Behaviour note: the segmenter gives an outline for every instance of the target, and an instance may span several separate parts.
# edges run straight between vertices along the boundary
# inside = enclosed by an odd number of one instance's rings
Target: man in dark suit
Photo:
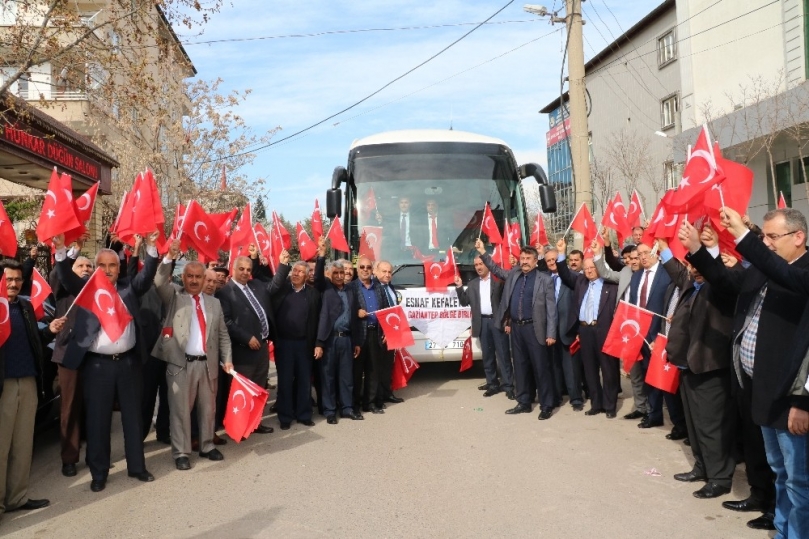
[[[775,475],[775,505],[774,524],[781,537],[809,537],[809,474],[806,469],[809,456],[809,394],[796,378],[809,346],[809,313],[806,306],[806,276],[809,272],[809,257],[806,253],[807,225],[804,216],[795,209],[772,210],[763,217],[763,242],[747,230],[738,214],[725,207],[725,225],[737,239],[737,250],[754,265],[734,276],[727,272],[705,275],[713,283],[712,276],[733,276],[725,282],[739,291],[734,322],[733,347],[734,384],[751,397],[750,407],[742,410],[743,416],[750,411],[753,423],[761,427],[768,462]],[[695,266],[701,252],[692,255]],[[749,476],[751,462],[746,458]]]
[[[580,352],[571,354],[570,347],[578,334],[577,319],[571,316],[571,312],[575,309],[575,301],[573,290],[563,283],[559,277],[556,259],[559,253],[554,247],[545,251],[544,256],[545,263],[552,277],[555,289],[558,324],[557,337],[556,343],[550,349],[556,387],[556,402],[561,403],[562,394],[566,389],[573,411],[583,411],[582,387],[582,376],[583,372]]]
[[[284,285],[284,279],[278,272],[269,284],[258,279],[252,279],[253,262],[247,256],[240,256],[234,261],[232,280],[215,294],[221,303],[233,348],[233,361],[234,369],[261,387],[266,387],[269,371],[269,353],[268,342],[275,338],[276,321],[273,311],[270,307],[270,297]],[[263,434],[273,432],[274,428],[260,424],[254,432]],[[289,256],[284,250],[282,256]]]
[[[507,334],[495,325],[494,314],[498,310],[501,300],[504,282],[492,278],[490,271],[483,262],[480,256],[475,256],[474,267],[478,276],[470,281],[465,290],[460,276],[455,277],[456,292],[461,306],[471,306],[472,321],[471,336],[480,340],[487,386],[483,396],[487,398],[503,391],[510,400],[515,399],[513,384],[513,370]],[[500,379],[498,379],[498,367],[500,372]]]
[[[646,343],[653,343],[661,329],[661,317],[666,315],[667,300],[672,296],[669,287],[671,281],[670,277],[662,267],[657,256],[648,245],[640,244],[638,250],[641,266],[640,270],[632,274],[630,285],[630,303],[646,309],[661,316],[654,316],[650,328],[645,337]],[[647,396],[649,412],[638,425],[639,428],[649,428],[663,425],[663,401],[665,400],[673,423],[680,425],[683,421],[681,408],[672,396],[644,383],[645,392]],[[642,367],[642,372],[644,379],[651,355],[651,351],[648,345],[644,343],[641,352],[643,358]]]
[[[668,361],[680,368],[680,388],[688,436],[695,462],[691,472],[675,474],[674,478],[682,482],[707,481],[706,485],[693,494],[698,498],[712,498],[730,492],[735,464],[732,453],[734,438],[735,408],[730,392],[730,340],[735,302],[735,295],[713,288],[693,266],[687,267],[674,257],[664,240],[658,240],[664,268],[676,286],[681,291],[671,320],[664,323],[668,341],[666,349]]]
[[[505,412],[509,414],[528,413],[532,412],[531,383],[532,377],[539,394],[540,409],[539,420],[551,419],[554,403],[554,389],[548,347],[556,343],[557,325],[557,315],[553,283],[550,275],[538,269],[539,257],[537,250],[532,247],[522,247],[518,266],[508,271],[493,262],[482,241],[477,239],[475,246],[483,262],[494,276],[504,281],[504,289],[500,304],[495,313],[496,326],[500,329],[509,326],[515,374],[517,405]]]
[[[353,360],[359,357],[361,349],[359,339],[361,331],[356,296],[345,288],[343,264],[336,260],[328,266],[328,281],[324,269],[314,279],[322,289],[322,303],[318,327],[317,338],[314,354],[315,359],[320,361],[323,405],[328,424],[338,424],[337,413],[338,402],[341,407],[340,416],[354,420],[364,419],[361,413],[353,408]]]
[[[143,446],[142,401],[142,346],[146,343],[136,317],[128,324],[122,336],[112,343],[96,316],[82,308],[78,313],[66,348],[63,366],[81,371],[86,415],[87,447],[86,459],[92,475],[91,490],[96,493],[105,489],[110,465],[110,429],[114,403],[117,395],[123,425],[128,476],[145,482],[154,481],[154,476],[146,470]],[[101,249],[96,256],[95,264],[117,288],[118,293],[130,314],[138,311],[138,297],[146,293],[152,286],[159,261],[155,244],[158,233],[154,232],[147,237],[144,269],[125,284],[118,283],[120,260],[118,254],[108,249]],[[71,294],[79,295],[86,281],[74,273],[72,268],[77,252],[65,252],[64,237],[60,236],[53,239],[58,275],[62,286]]]
[[[313,426],[312,416],[311,385],[312,361],[313,357],[320,311],[321,294],[312,286],[307,284],[309,268],[305,261],[298,261],[291,267],[286,263],[279,265],[278,272],[286,281],[271,297],[273,308],[278,325],[278,337],[275,341],[276,353],[276,366],[278,377],[277,409],[281,430],[288,430],[292,421],[308,426]]]
[[[377,407],[383,408],[385,402],[394,403],[399,403],[404,402],[404,399],[393,394],[391,386],[393,366],[395,351],[387,349],[387,346],[383,346],[378,378],[379,382],[377,393]],[[383,260],[377,263],[375,273],[381,287],[385,301],[383,308],[392,307],[398,305],[396,290],[391,284],[393,268],[390,262]],[[383,343],[385,339],[383,332]]]
[[[574,308],[569,311],[565,326],[570,328],[569,335],[578,333],[581,343],[580,352],[591,400],[591,407],[585,414],[589,416],[605,413],[607,418],[611,419],[616,417],[618,391],[620,386],[620,370],[618,360],[601,352],[612,322],[617,298],[617,285],[606,281],[600,277],[592,259],[585,259],[583,263],[584,275],[571,271],[564,262],[566,247],[566,241],[562,237],[557,243],[558,256],[557,263],[558,274],[564,284],[573,290]]]

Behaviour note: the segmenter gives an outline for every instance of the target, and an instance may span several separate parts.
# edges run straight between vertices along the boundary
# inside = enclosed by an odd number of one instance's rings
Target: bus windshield
[[[390,261],[395,266],[421,264],[424,257],[432,256],[435,260],[445,260],[448,249],[453,248],[457,264],[472,264],[476,254],[474,244],[480,233],[483,210],[488,201],[502,234],[504,222],[518,223],[524,231],[523,205],[514,161],[503,147],[495,144],[465,143],[386,144],[356,148],[352,152],[349,165],[354,183],[349,194],[348,208],[350,240],[355,251],[359,251],[360,238],[364,233],[369,243],[378,242],[374,250],[380,258]]]

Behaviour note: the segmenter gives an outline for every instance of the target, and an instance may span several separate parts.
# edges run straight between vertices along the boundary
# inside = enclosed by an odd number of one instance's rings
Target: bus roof
[[[463,131],[449,130],[440,130],[436,129],[432,130],[424,129],[426,130],[404,130],[384,132],[359,139],[355,139],[352,144],[350,150],[360,146],[383,144],[408,143],[431,142],[449,142],[495,144],[508,147],[506,143],[500,139]]]

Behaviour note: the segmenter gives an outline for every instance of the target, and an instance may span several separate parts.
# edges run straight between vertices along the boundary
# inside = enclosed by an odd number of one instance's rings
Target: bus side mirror
[[[331,186],[332,190],[340,189],[342,183],[346,183],[348,178],[346,167],[338,166],[334,168],[332,178],[332,184]]]
[[[556,213],[557,207],[554,190],[549,184],[546,173],[542,167],[535,163],[529,163],[519,167],[519,173],[521,178],[534,177],[538,184],[540,201],[543,213]]]
[[[326,209],[327,217],[330,219],[341,215],[342,190],[338,188],[336,189],[328,189],[326,195]]]

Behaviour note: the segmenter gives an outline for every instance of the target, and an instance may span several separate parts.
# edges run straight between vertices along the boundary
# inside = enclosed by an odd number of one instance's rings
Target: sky
[[[366,97],[451,44],[506,5],[506,0],[427,1],[417,0],[388,0],[381,2],[235,0],[212,17],[199,36],[177,31],[202,79],[223,78],[222,92],[252,90],[246,101],[236,109],[256,135],[281,126],[275,141],[323,120]],[[258,152],[253,164],[244,170],[248,177],[266,179],[265,204],[293,222],[310,216],[316,197],[323,206],[334,166],[345,165],[352,140],[385,131],[404,129],[456,129],[501,138],[513,149],[519,163],[534,162],[546,165],[545,139],[548,117],[537,112],[558,97],[565,26],[524,12],[523,3],[513,2],[492,19],[439,56],[356,107],[296,137]],[[587,0],[584,4],[585,36],[596,51],[585,44],[585,61],[651,11],[660,1]],[[564,0],[549,1],[545,7],[564,16]],[[279,36],[322,34],[304,37]]]

